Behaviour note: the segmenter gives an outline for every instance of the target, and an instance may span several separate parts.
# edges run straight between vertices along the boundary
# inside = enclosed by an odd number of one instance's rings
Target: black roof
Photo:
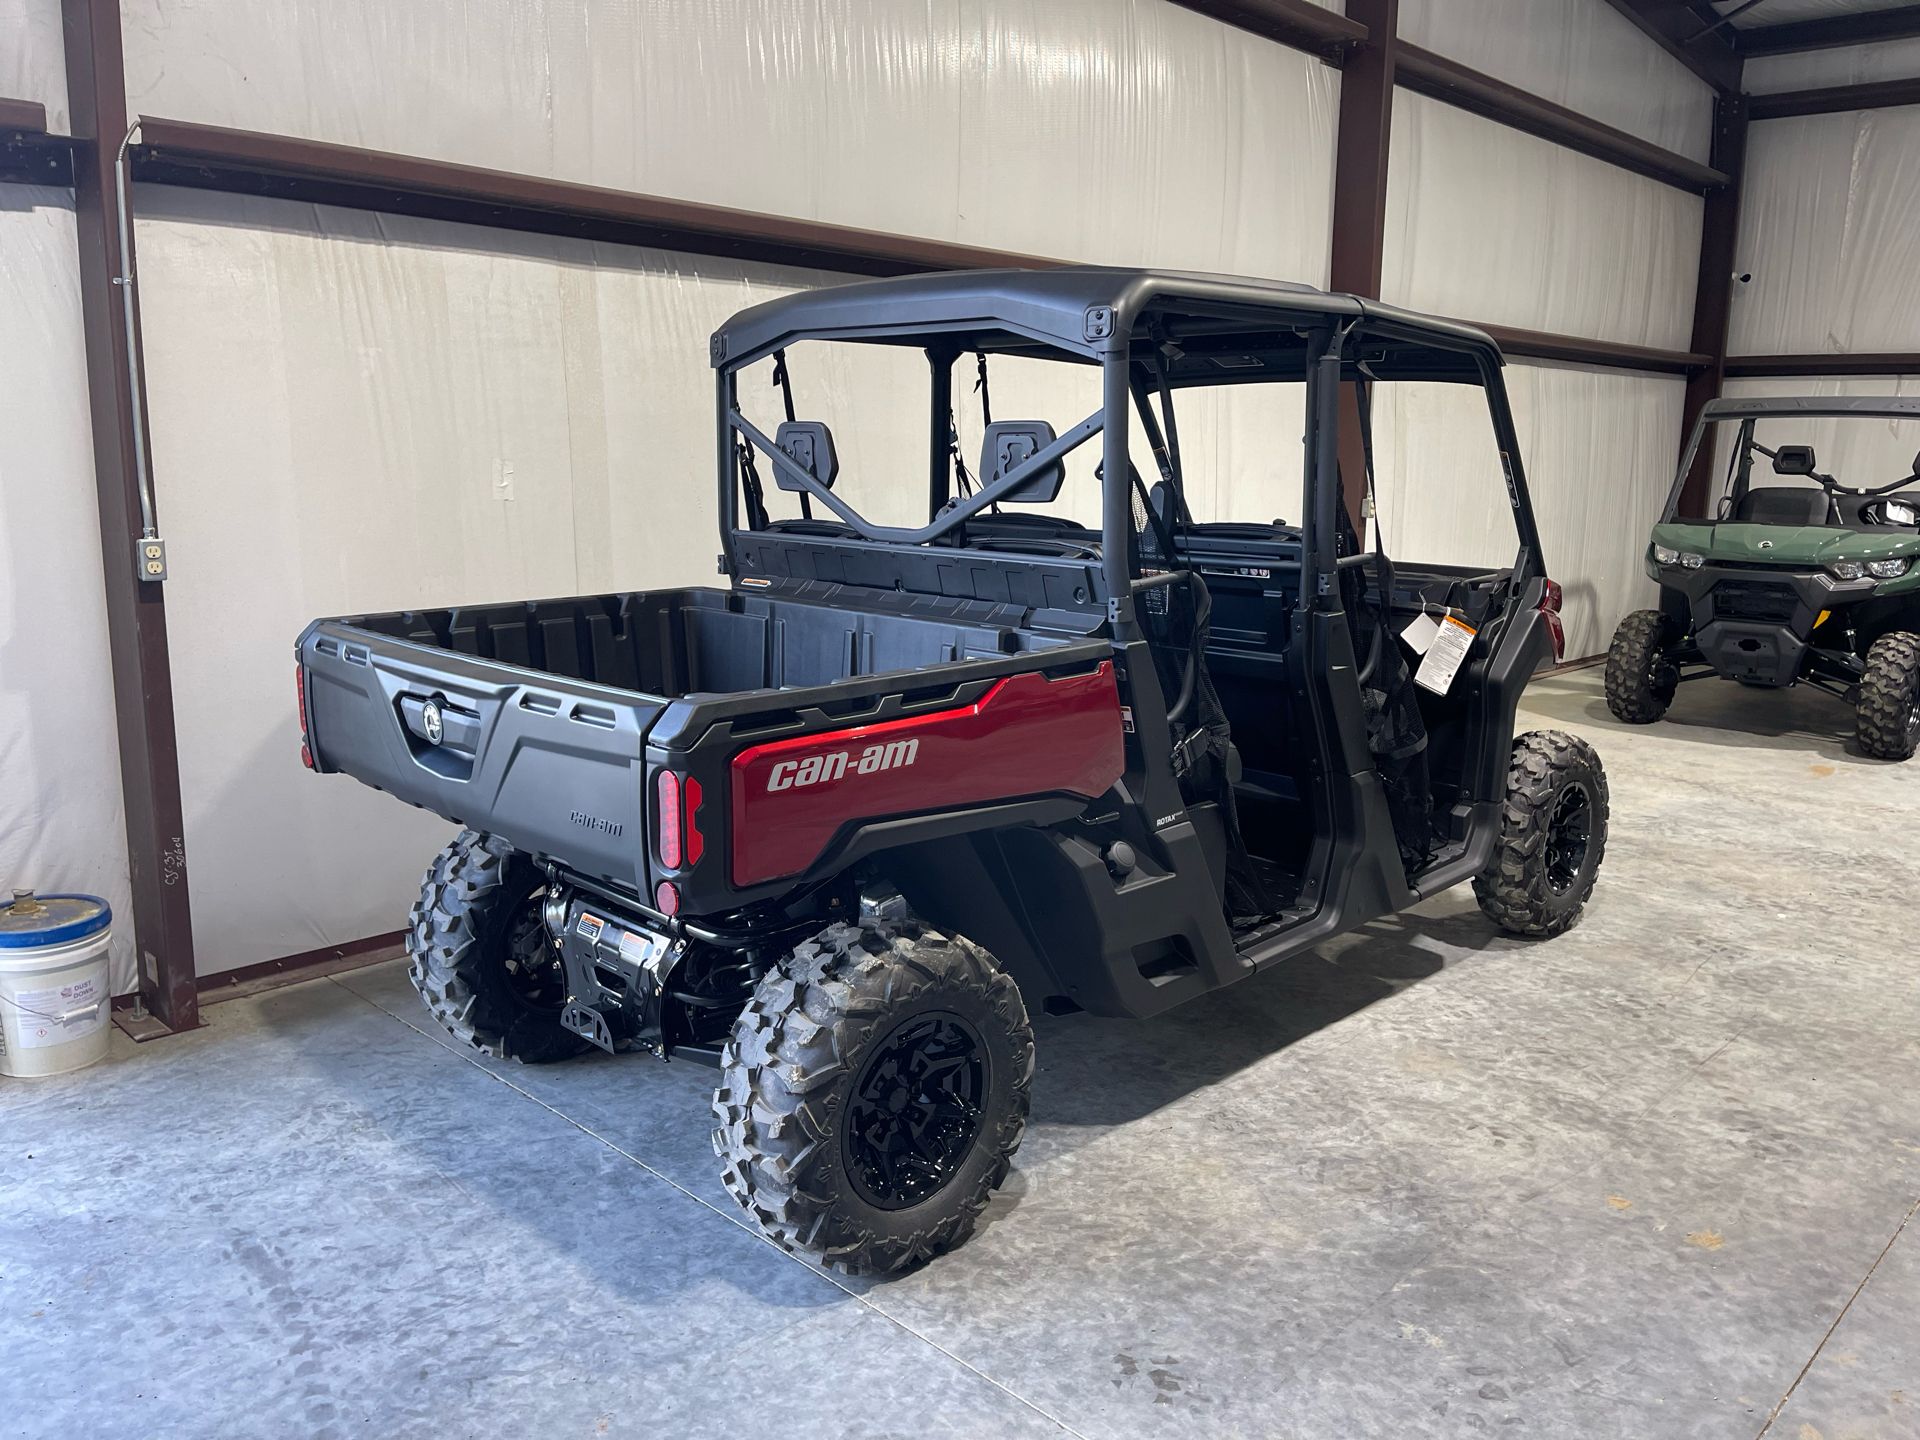
[[[1389,319],[1418,334],[1496,351],[1492,338],[1466,325],[1296,283],[1190,272],[1092,266],[1065,266],[1043,269],[1001,269],[939,272],[829,286],[803,291],[741,311],[714,332],[712,354],[714,365],[744,363],[801,338],[917,339],[930,330],[1007,330],[1089,357],[1121,347],[1135,318],[1148,309],[1226,314],[1240,308],[1262,316],[1370,315]],[[1116,321],[1104,335],[1088,313],[1104,306]]]

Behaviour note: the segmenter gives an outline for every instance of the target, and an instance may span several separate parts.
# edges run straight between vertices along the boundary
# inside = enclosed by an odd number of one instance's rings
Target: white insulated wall
[[[198,961],[204,974],[396,929],[446,824],[343,779],[315,779],[300,770],[291,718],[291,642],[308,619],[327,614],[713,581],[716,540],[708,334],[727,314],[784,290],[845,277],[142,186],[137,201],[156,478],[174,572],[168,594]],[[1307,57],[1158,0],[705,3],[625,4],[291,5],[131,2],[126,37],[133,108],[151,114],[288,133],[1045,255],[1263,274],[1325,283],[1338,74]],[[795,365],[801,406],[829,410],[820,378]],[[851,476],[864,442],[847,430],[842,460]],[[872,451],[898,450],[890,419]],[[1298,466],[1297,433],[1280,471]]]
[[[116,993],[134,988],[132,926],[114,700],[108,649],[71,192],[0,184],[0,894],[17,887],[100,894],[111,903],[117,919],[109,958]]]
[[[1729,354],[1867,353],[1920,350],[1920,106],[1757,121],[1750,127],[1737,260],[1753,281],[1735,288]]]
[[[1395,96],[1383,278],[1384,298],[1416,308],[1483,322],[1677,350],[1689,349],[1703,205],[1702,198],[1403,89]],[[1622,615],[1647,603],[1653,592],[1638,565],[1646,534],[1675,471],[1684,393],[1682,378],[1517,361],[1505,372],[1548,570],[1564,586],[1569,658],[1600,653]],[[1418,44],[1697,159],[1708,153],[1713,108],[1709,89],[1599,0],[1403,0],[1401,33]],[[1485,420],[1439,386],[1387,389],[1380,423],[1382,514],[1389,550],[1406,558],[1469,564],[1499,563],[1511,554],[1498,458]]]
[[[1712,90],[1604,0],[1401,0],[1399,34],[1405,40],[1585,115],[1697,160],[1708,159],[1713,105]]]
[[[0,0],[0,97],[41,102],[47,109],[49,130],[55,133],[66,133],[69,128],[62,33],[61,0]]]
[[[1161,0],[647,0],[477,0],[464,4],[354,0],[125,0],[128,85],[135,112],[279,133],[1069,260],[1151,263],[1324,282],[1338,73],[1307,56]]]

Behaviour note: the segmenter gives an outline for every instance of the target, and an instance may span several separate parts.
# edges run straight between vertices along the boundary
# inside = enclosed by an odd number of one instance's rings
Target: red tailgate
[[[1063,791],[1093,799],[1106,791],[1121,774],[1125,756],[1114,666],[1107,660],[1091,673],[1054,680],[1032,671],[1000,679],[975,703],[868,725],[787,738],[747,748],[731,760],[732,882],[743,887],[798,873],[818,859],[841,828],[850,821],[909,814]]]

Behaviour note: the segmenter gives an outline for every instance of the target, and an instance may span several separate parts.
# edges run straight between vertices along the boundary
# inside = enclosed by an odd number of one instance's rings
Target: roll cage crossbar
[[[1104,429],[1103,412],[1093,412],[1051,444],[999,478],[947,506],[928,525],[916,528],[875,525],[861,516],[742,415],[736,407],[728,407],[727,424],[808,494],[818,499],[865,540],[918,545],[944,536],[990,505],[1013,494],[1028,481],[1059,461]]]

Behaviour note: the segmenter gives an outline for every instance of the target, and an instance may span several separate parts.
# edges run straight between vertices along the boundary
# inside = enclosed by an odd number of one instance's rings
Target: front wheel
[[[1507,933],[1534,938],[1556,936],[1576,923],[1595,884],[1606,846],[1609,805],[1607,782],[1598,754],[1584,739],[1556,731],[1534,731],[1518,737],[1513,748],[1502,815],[1502,831],[1491,863],[1474,880],[1475,895],[1486,916]]]
[[[1004,1181],[1025,1128],[1034,1060],[1033,1037],[1017,986],[984,952],[962,939],[945,937],[909,920],[865,917],[858,923],[836,923],[803,943],[761,981],[724,1050],[722,1081],[714,1096],[714,1143],[728,1191],[773,1241],[854,1273],[898,1271],[959,1245],[970,1235],[993,1190]]]
[[[1678,684],[1678,671],[1663,653],[1667,622],[1659,610],[1644,610],[1628,614],[1621,622],[1610,645],[1605,666],[1605,691],[1609,710],[1617,719],[1634,724],[1654,723],[1666,713]]]
[[[1908,632],[1891,632],[1874,641],[1868,652],[1857,703],[1856,730],[1861,749],[1872,758],[1899,761],[1908,760],[1920,746],[1920,635]]]

